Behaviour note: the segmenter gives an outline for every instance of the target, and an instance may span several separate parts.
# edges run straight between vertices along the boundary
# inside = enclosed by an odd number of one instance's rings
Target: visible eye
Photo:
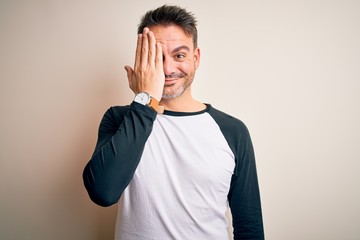
[[[180,53],[176,55],[176,58],[184,58],[186,56],[184,54]]]

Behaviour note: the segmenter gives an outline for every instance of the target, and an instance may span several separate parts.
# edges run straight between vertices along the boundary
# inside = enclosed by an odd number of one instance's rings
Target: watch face
[[[147,105],[149,103],[150,99],[150,97],[148,93],[144,92],[140,93],[139,93],[135,96],[134,101],[143,105]]]

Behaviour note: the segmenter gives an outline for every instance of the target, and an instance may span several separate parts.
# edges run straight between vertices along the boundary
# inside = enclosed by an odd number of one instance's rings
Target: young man
[[[192,14],[179,7],[166,5],[145,14],[139,26],[134,69],[126,65],[129,86],[136,96],[130,105],[113,107],[106,112],[100,125],[98,140],[94,154],[84,170],[83,177],[85,186],[92,200],[103,207],[118,203],[119,207],[116,228],[116,239],[134,239],[138,240],[157,239],[184,239],[207,240],[228,239],[226,211],[229,204],[233,219],[234,239],[264,239],[261,206],[253,149],[248,130],[241,121],[217,110],[210,105],[195,100],[191,93],[191,85],[200,62],[200,51],[197,45],[197,36],[196,21]]]

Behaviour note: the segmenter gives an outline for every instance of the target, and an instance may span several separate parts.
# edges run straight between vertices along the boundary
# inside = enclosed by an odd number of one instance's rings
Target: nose
[[[163,60],[163,68],[165,75],[169,75],[173,73],[175,73],[175,65],[173,61],[171,59],[167,58],[164,57]]]

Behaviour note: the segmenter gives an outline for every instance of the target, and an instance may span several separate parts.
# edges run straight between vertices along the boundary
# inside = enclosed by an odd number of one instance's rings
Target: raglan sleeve
[[[236,153],[236,166],[231,181],[230,190],[228,196],[229,204],[231,211],[233,220],[234,238],[236,240],[264,240],[264,234],[261,205],[260,194],[257,175],[253,145],[247,127],[241,122],[237,132],[237,137],[234,145]]]
[[[130,106],[122,107],[112,107],[104,114],[99,127],[98,138],[94,153],[89,161],[86,165],[83,172],[83,179],[84,185],[92,201],[101,206],[109,206],[117,203],[122,193],[131,180],[142,156],[145,144],[152,130],[153,124],[156,117],[156,112],[146,106],[133,102]]]

